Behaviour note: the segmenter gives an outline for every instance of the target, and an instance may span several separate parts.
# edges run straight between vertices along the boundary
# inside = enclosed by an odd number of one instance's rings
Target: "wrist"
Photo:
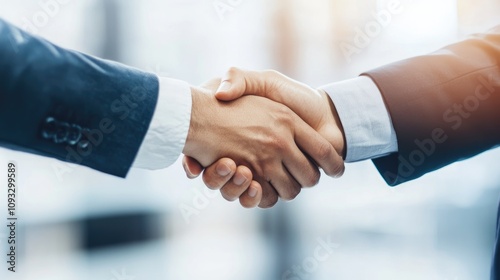
[[[194,158],[203,165],[206,166],[210,164],[210,160],[215,156],[211,154],[214,150],[212,145],[215,138],[213,131],[215,130],[214,126],[215,120],[217,117],[215,112],[217,109],[214,103],[217,102],[213,95],[202,88],[191,86],[192,106],[190,124],[185,145],[183,149],[183,154]]]
[[[203,107],[199,106],[203,98],[201,90],[195,87],[191,86],[190,89],[191,89],[192,105],[190,123],[187,136],[185,145],[182,152],[188,156],[193,156],[197,151],[199,146],[200,136],[201,133],[200,128],[204,125],[199,122],[203,120]]]
[[[331,114],[333,123],[332,126],[333,127],[337,128],[340,133],[342,137],[335,137],[335,143],[333,143],[334,147],[339,155],[344,159],[345,159],[346,155],[346,140],[343,126],[336,108],[335,105],[328,94],[323,90],[322,89],[318,89],[318,90],[323,97],[327,103],[328,105],[329,111]]]

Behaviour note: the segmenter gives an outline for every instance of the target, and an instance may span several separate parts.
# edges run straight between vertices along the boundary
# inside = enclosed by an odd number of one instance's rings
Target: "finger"
[[[192,157],[184,156],[182,161],[182,165],[185,171],[186,175],[189,179],[193,179],[199,176],[203,170],[204,169],[202,165]]]
[[[312,128],[295,115],[294,125],[295,124],[294,136],[296,143],[304,153],[308,154],[325,172],[328,175],[334,177],[341,177],[344,171],[344,163],[343,159],[335,150],[331,144]]]
[[[218,100],[228,101],[236,99],[246,94],[251,94],[265,97],[268,91],[272,89],[273,76],[271,71],[264,72],[250,71],[240,69],[232,67],[228,70],[223,78],[222,77],[221,83],[215,95]]]
[[[275,205],[278,201],[279,197],[277,192],[275,188],[267,181],[261,178],[256,181],[261,185],[262,189],[262,197],[260,202],[258,206],[261,208],[269,208]]]
[[[205,172],[203,174],[203,181],[207,187],[213,190],[218,190],[228,182],[236,171],[236,166],[235,162],[231,159],[227,158],[223,158],[206,168]]]
[[[317,184],[320,178],[320,173],[318,167],[314,164],[311,161],[295,144],[290,151],[286,153],[285,157],[283,159],[283,163],[285,167],[297,182],[303,187],[311,187]]]
[[[228,70],[225,75],[222,79],[220,84],[217,90],[215,95],[217,99],[224,101],[230,101],[238,98],[246,92],[246,88],[245,81],[242,70],[233,67]]]
[[[301,190],[301,186],[289,172],[283,164],[280,164],[280,170],[271,170],[265,174],[272,174],[271,178],[270,183],[274,188],[278,194],[280,198],[286,201],[292,200],[299,194]]]
[[[323,100],[320,91],[315,90],[307,85],[294,80],[274,70],[256,71],[249,71],[232,67],[225,75],[215,95],[217,99],[225,101],[230,101],[245,95],[254,95],[264,97],[287,106],[310,125],[315,126],[317,121],[323,118],[311,115],[311,108],[318,105],[318,100]]]
[[[250,185],[252,181],[252,173],[248,167],[244,166],[238,166],[234,175],[231,180],[226,183],[221,189],[221,193],[224,198],[229,201],[233,201],[237,199],[247,190]]]
[[[250,185],[246,191],[240,196],[239,200],[241,205],[246,208],[253,208],[259,205],[260,202],[262,197],[262,188],[260,184],[256,181],[252,181]]]

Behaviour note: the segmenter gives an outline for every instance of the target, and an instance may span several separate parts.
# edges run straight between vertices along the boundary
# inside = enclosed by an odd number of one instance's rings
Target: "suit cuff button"
[[[70,126],[68,130],[67,143],[72,146],[77,144],[80,140],[82,136],[82,130],[80,126],[74,124]]]
[[[89,146],[90,142],[87,140],[81,140],[78,144],[78,148],[84,150],[86,150]]]
[[[69,134],[69,130],[70,128],[69,124],[64,122],[60,122],[57,126],[57,130],[55,135],[54,138],[54,142],[58,144],[66,142]]]
[[[50,117],[47,117],[42,127],[42,137],[45,139],[54,139],[52,138],[56,135],[57,129],[57,122],[54,118]]]

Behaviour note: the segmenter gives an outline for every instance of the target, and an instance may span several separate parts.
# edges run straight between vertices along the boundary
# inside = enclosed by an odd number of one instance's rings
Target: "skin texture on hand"
[[[260,71],[246,71],[235,68],[231,68],[227,73],[216,93],[216,97],[220,100],[233,100],[244,95],[255,95],[264,97],[285,105],[293,111],[308,124],[317,131],[334,146],[339,154],[345,157],[345,148],[343,130],[341,123],[335,108],[328,95],[323,90],[316,90],[304,84],[291,79],[280,73],[272,70]],[[324,170],[329,176],[328,171]]]
[[[324,137],[333,145],[339,154],[345,156],[345,141],[341,123],[334,106],[327,94],[320,90],[315,90],[308,86],[295,81],[275,71],[244,71],[236,68],[231,68],[216,93],[216,97],[221,100],[232,100],[247,94],[258,95],[286,105],[290,108]],[[226,197],[225,193],[230,192],[235,193],[233,189],[239,189],[234,182],[240,172],[248,174],[248,170],[241,165],[237,167],[234,161],[229,158],[222,158],[206,169],[203,175],[203,180],[207,186],[216,186],[221,189],[221,193]],[[253,194],[260,193],[259,184],[250,184],[247,190],[241,190],[240,203],[245,207],[253,207],[258,204],[258,197],[247,196],[251,189]],[[193,158],[185,157],[183,161],[184,168],[188,177],[193,178],[197,176],[203,171],[203,167]],[[220,166],[225,166],[230,172],[219,172]],[[330,174],[329,175],[338,176],[342,173]],[[324,170],[328,174],[329,170]]]
[[[191,156],[203,166],[209,166],[219,159],[226,157],[232,159],[238,166],[232,181],[239,188],[224,188],[223,196],[229,200],[233,200],[247,190],[242,187],[248,182],[252,187],[246,192],[250,197],[258,187],[255,182],[251,182],[251,177],[262,186],[262,198],[259,203],[259,207],[269,207],[275,204],[279,197],[288,201],[296,197],[303,186],[311,186],[316,184],[319,179],[319,172],[316,166],[303,153],[307,153],[314,161],[333,174],[340,174],[343,170],[343,163],[342,159],[328,142],[287,107],[263,97],[255,96],[244,96],[233,101],[225,102],[216,99],[209,85],[207,88],[192,88],[193,103],[190,128],[183,153],[187,156]],[[215,182],[209,182],[208,186],[214,188],[218,187]],[[216,168],[216,174],[225,174],[220,170]],[[228,174],[234,171],[227,166],[229,170]]]
[[[262,188],[260,184],[252,179],[252,172],[245,165],[237,166],[232,159],[224,158],[220,159],[209,167],[203,171],[203,167],[195,160],[193,158],[185,156],[183,159],[183,166],[186,171],[188,178],[192,179],[197,177],[203,172],[203,180],[208,187],[213,190],[220,190],[221,194],[226,200],[231,201],[238,199],[241,205],[246,208],[252,208],[256,207],[260,204],[262,197]],[[236,172],[246,179],[242,184],[236,175],[235,177]]]

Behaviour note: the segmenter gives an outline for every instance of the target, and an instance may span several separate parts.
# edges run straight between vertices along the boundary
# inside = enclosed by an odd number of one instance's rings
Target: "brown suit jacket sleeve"
[[[396,132],[398,143],[398,153],[374,160],[375,165],[389,185],[396,185],[419,177],[427,173],[459,160],[465,159],[492,148],[500,144],[500,25],[487,33],[476,35],[465,41],[451,45],[431,54],[401,61],[364,73],[375,81],[382,94]]]

